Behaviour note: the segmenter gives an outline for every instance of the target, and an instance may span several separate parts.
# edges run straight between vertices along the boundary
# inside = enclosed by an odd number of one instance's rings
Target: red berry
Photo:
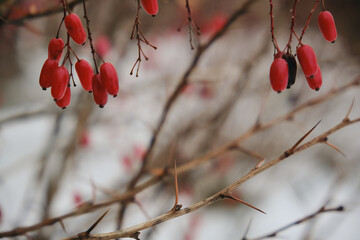
[[[312,78],[306,77],[308,84],[309,85],[311,89],[318,91],[322,85],[322,76],[321,71],[319,66],[317,66],[318,68],[317,74]]]
[[[313,78],[316,74],[318,69],[317,66],[317,61],[315,53],[311,46],[307,45],[302,45],[298,48],[297,49],[297,57],[300,63],[302,69],[306,77],[308,77]]]
[[[75,63],[75,68],[80,81],[84,89],[85,90],[91,92],[92,90],[92,79],[94,75],[93,70],[90,64],[85,60],[81,59]]]
[[[64,46],[64,43],[62,39],[60,38],[52,38],[50,42],[48,48],[48,58],[51,59],[56,59],[58,62],[61,57]]]
[[[157,0],[141,0],[142,5],[145,11],[150,15],[155,16],[157,14],[158,10],[158,4]]]
[[[71,37],[75,42],[79,44],[83,44],[86,40],[86,34],[84,28],[80,19],[79,16],[73,13],[70,14],[66,16],[64,21],[67,31]]]
[[[333,43],[336,40],[337,36],[337,32],[333,16],[332,15],[329,11],[324,11],[320,13],[318,17],[318,24],[321,32],[326,40]]]
[[[58,68],[57,69],[54,74],[54,77],[51,89],[51,94],[55,101],[62,99],[64,97],[66,90],[67,87],[69,83],[69,74],[67,69],[63,66],[62,66]]]
[[[71,93],[70,86],[68,85],[65,92],[64,97],[59,100],[56,101],[56,104],[63,109],[65,109],[70,103],[71,97]]]
[[[103,63],[100,67],[100,75],[103,82],[105,88],[109,94],[114,96],[115,98],[118,93],[119,89],[119,83],[117,73],[115,68],[111,63],[107,62],[105,63]]]
[[[39,79],[39,83],[43,90],[47,90],[45,89],[51,87],[54,75],[55,72],[58,67],[58,61],[53,59],[47,59],[44,63],[42,68],[41,71]]]
[[[270,68],[270,79],[271,85],[274,91],[276,91],[279,93],[284,90],[286,89],[288,82],[288,65],[286,61],[282,58],[275,58]]]
[[[95,74],[93,77],[92,82],[93,92],[93,96],[96,104],[98,104],[100,108],[103,108],[104,106],[107,102],[108,98],[108,94],[105,88],[101,78],[100,74]]]

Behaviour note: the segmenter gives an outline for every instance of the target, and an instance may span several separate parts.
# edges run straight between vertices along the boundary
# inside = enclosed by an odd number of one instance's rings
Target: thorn
[[[352,110],[354,103],[354,97],[352,101],[352,102],[348,111],[344,119],[343,118],[344,123],[345,121],[349,121],[349,116]]]
[[[90,234],[90,233],[98,224],[105,216],[108,212],[109,212],[110,208],[94,223],[91,227],[90,225],[90,227],[86,232],[86,234]]]
[[[326,141],[324,141],[324,143],[332,148],[338,152],[345,158],[346,156],[341,150],[334,145]]]
[[[255,167],[255,169],[257,169],[261,167],[264,163],[266,159],[263,159],[263,160],[257,163]]]
[[[264,214],[265,214],[267,213],[258,208],[246,202],[231,195],[223,195],[223,196],[234,200],[249,207],[254,209]]]
[[[317,122],[319,123],[316,123],[314,127],[311,128],[304,136],[300,138],[288,152],[288,153],[292,153],[299,144],[313,131],[318,125],[321,121],[321,120]]]
[[[65,226],[62,219],[60,219],[59,222],[64,232],[67,233]]]

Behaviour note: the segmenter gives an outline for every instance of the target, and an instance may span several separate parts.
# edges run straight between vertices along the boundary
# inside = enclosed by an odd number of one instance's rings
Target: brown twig
[[[199,35],[200,35],[200,28],[193,19],[192,14],[191,8],[189,2],[189,0],[186,0],[185,6],[187,10],[187,20],[183,22],[177,30],[180,31],[184,23],[186,22],[188,23],[189,31],[189,41],[191,49],[194,50],[193,42],[193,38],[194,26],[196,29],[196,34]]]
[[[158,48],[157,47],[151,44],[145,37],[140,28],[140,11],[141,9],[140,0],[137,0],[138,8],[137,6],[137,11],[132,31],[130,39],[136,39],[137,41],[138,53],[138,57],[132,68],[130,72],[130,75],[132,75],[135,68],[137,65],[136,76],[137,78],[139,75],[139,70],[142,59],[142,55],[147,61],[148,59],[148,58],[143,51],[141,46],[141,42],[145,43],[146,44],[156,50]]]
[[[323,213],[330,212],[340,212],[344,211],[344,207],[343,206],[339,206],[334,208],[325,208],[325,205],[323,206],[315,212],[298,220],[288,224],[270,233],[260,237],[254,238],[249,238],[243,237],[242,240],[258,240],[270,238],[274,238],[274,237],[278,236],[279,233],[284,231],[292,227],[300,224],[310,220],[314,218]]]
[[[21,26],[26,20],[30,20],[38,18],[47,16],[52,15],[59,12],[63,11],[63,7],[55,7],[57,8],[46,9],[43,11],[33,14],[32,13],[28,14],[25,16],[20,18],[9,20],[4,19],[4,21],[0,21],[0,26],[3,24],[12,24]],[[78,4],[79,4],[83,1],[81,0],[74,0],[68,4],[69,8],[72,8]]]
[[[93,41],[91,32],[90,27],[90,21],[88,17],[87,12],[85,0],[82,0],[83,5],[84,17],[84,18],[86,21],[87,30],[89,43],[90,44],[91,52],[93,60],[96,73],[97,75],[99,72],[95,56],[96,52],[94,47],[93,45]]]
[[[299,44],[301,44],[302,39],[308,26],[310,22],[310,20],[312,16],[315,11],[316,8],[319,3],[320,0],[317,0],[308,17],[305,25],[303,29],[302,30],[301,34],[299,38]]]

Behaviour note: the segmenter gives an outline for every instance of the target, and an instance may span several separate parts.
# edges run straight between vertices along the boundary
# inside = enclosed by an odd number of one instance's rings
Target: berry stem
[[[322,5],[323,11],[326,11],[324,0],[322,0]]]
[[[292,9],[292,13],[290,29],[290,33],[288,42],[286,48],[288,52],[291,51],[291,45],[292,37],[294,30],[295,21],[296,13],[296,5],[297,7],[298,0],[294,0],[294,4]]]
[[[320,1],[321,0],[317,0],[309,15],[307,19],[307,21],[303,29],[299,39],[300,39],[299,43],[300,43],[303,37],[308,26],[310,22],[310,20],[312,16],[315,11],[316,8]]]
[[[275,37],[274,30],[274,23],[273,8],[273,4],[272,0],[269,0],[270,10],[270,14],[271,24],[270,24],[272,40],[274,47],[277,51],[278,52],[280,52],[280,50],[278,46],[277,41]]]
[[[95,69],[97,75],[99,72],[98,67],[97,65],[95,56],[96,52],[93,45],[93,40],[91,35],[90,26],[90,21],[87,15],[86,4],[85,5],[85,0],[83,0],[83,5],[84,17],[86,21],[88,36],[89,41],[92,55]]]

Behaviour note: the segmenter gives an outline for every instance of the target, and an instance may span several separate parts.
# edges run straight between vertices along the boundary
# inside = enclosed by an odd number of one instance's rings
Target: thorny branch
[[[101,240],[119,238],[130,237],[134,235],[132,234],[138,233],[143,230],[152,227],[161,223],[169,220],[189,213],[197,210],[203,207],[213,204],[213,203],[223,199],[230,194],[233,190],[237,188],[245,182],[259,174],[293,155],[294,154],[305,150],[319,143],[322,143],[328,136],[341,129],[345,127],[355,123],[360,122],[360,118],[355,119],[351,120],[345,118],[341,122],[327,131],[323,133],[309,141],[299,146],[294,149],[292,147],[276,158],[272,160],[261,166],[258,166],[252,169],[246,174],[238,180],[233,183],[227,187],[223,189],[217,193],[211,196],[188,207],[174,212],[170,211],[162,215],[150,220],[140,224],[121,230],[113,232],[91,235],[89,235],[88,239],[92,239]],[[77,239],[79,238],[73,237],[64,240]]]
[[[323,206],[315,212],[309,215],[291,223],[284,226],[266,235],[260,237],[254,238],[249,238],[243,237],[242,240],[259,240],[263,239],[272,238],[276,237],[279,233],[284,231],[292,227],[305,222],[314,218],[323,213],[332,212],[341,212],[345,210],[343,206],[339,206],[334,208],[326,208],[325,204],[324,206]]]
[[[193,169],[202,164],[230,150],[243,141],[256,134],[284,121],[292,120],[296,113],[300,112],[308,108],[319,104],[339,94],[344,92],[352,87],[360,85],[360,76],[357,76],[354,80],[349,83],[331,91],[324,95],[306,102],[300,105],[291,111],[279,117],[262,124],[258,123],[236,139],[225,144],[213,150],[178,167],[177,171],[179,175]],[[94,210],[106,207],[116,203],[130,201],[138,193],[163,180],[173,172],[169,169],[164,169],[161,173],[140,184],[132,189],[109,200],[95,204],[90,202],[89,203],[74,211],[60,216],[44,220],[45,221],[26,227],[21,227],[5,232],[0,232],[0,238],[23,235],[28,232],[34,231],[44,227],[49,226],[71,217],[77,216],[94,211]],[[254,169],[261,169],[265,160],[261,160]],[[349,111],[344,119],[348,122]]]

